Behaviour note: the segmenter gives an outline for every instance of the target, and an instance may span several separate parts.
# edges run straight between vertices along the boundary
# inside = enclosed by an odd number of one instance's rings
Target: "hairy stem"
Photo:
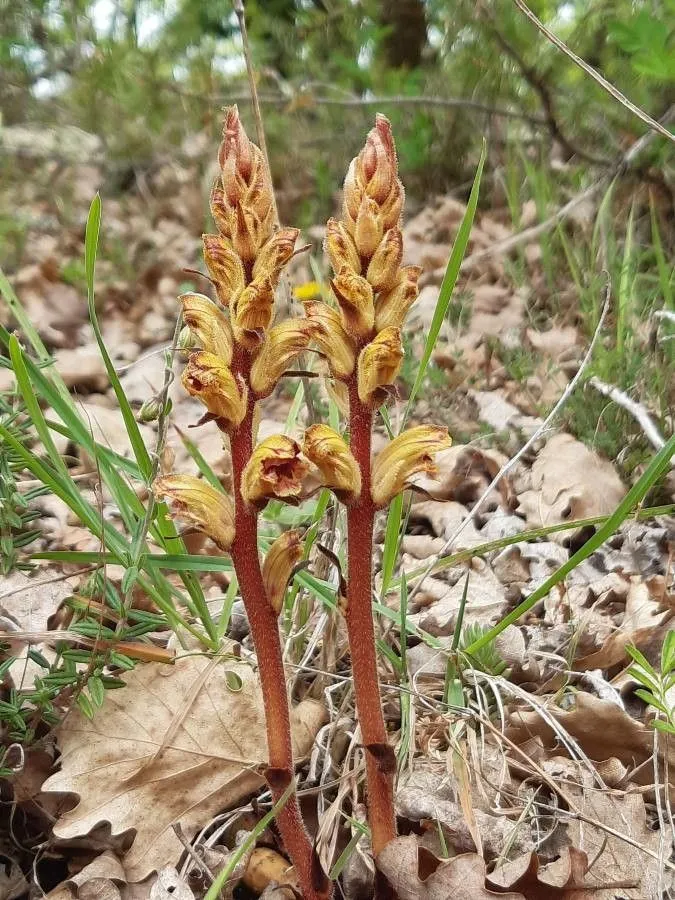
[[[348,508],[348,573],[346,621],[349,639],[357,709],[366,756],[366,766],[368,797],[368,812],[373,852],[375,857],[396,835],[393,795],[393,785],[395,770],[395,756],[388,742],[380,697],[372,606],[372,569],[373,529],[375,510],[370,493],[372,411],[361,403],[354,378],[349,386],[350,412],[350,447],[361,471],[362,484],[360,498]]]
[[[289,706],[277,616],[266,597],[258,552],[257,533],[257,513],[244,502],[241,495],[241,474],[253,450],[253,424],[255,401],[250,400],[246,417],[231,437],[236,537],[230,552],[248,617],[259,669],[265,710],[269,768],[265,774],[275,803],[280,800],[294,776],[294,769]],[[293,793],[279,813],[276,820],[286,851],[295,867],[304,900],[326,900],[332,893],[330,884],[322,871],[302,818],[296,794]]]

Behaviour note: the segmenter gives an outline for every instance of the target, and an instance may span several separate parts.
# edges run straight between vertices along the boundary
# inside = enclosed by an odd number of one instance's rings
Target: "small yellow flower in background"
[[[270,329],[251,367],[250,383],[255,394],[261,398],[268,396],[293,360],[306,349],[310,341],[318,330],[318,326],[310,319],[288,319]]]
[[[183,320],[204,350],[217,356],[227,365],[231,364],[232,354],[232,333],[228,319],[220,309],[207,297],[201,294],[191,292],[180,295],[179,300],[182,306]]]
[[[400,228],[396,227],[387,231],[373,255],[367,270],[367,279],[375,291],[387,291],[392,289],[396,284],[403,253],[403,238]]]
[[[312,300],[319,300],[322,296],[322,285],[315,281],[311,281],[295,286],[292,292],[294,298],[300,302],[304,302]]]
[[[344,224],[334,218],[330,218],[327,223],[326,233],[324,241],[324,248],[329,258],[332,268],[336,274],[345,267],[356,274],[361,275],[361,262],[356,247],[352,238]]]
[[[341,310],[345,328],[349,333],[358,338],[367,336],[371,333],[374,323],[374,297],[372,287],[365,278],[356,274],[345,266],[330,283]]]
[[[390,290],[379,295],[376,301],[375,318],[375,326],[378,331],[388,327],[402,327],[409,310],[418,296],[418,282],[422,269],[417,266],[405,266],[398,270],[396,281]]]
[[[278,282],[279,274],[282,268],[286,265],[293,255],[296,241],[300,230],[290,227],[284,227],[275,232],[272,236],[262,247],[253,266],[252,275],[254,280],[269,278],[275,286]]]
[[[394,496],[404,490],[413,475],[422,472],[433,478],[437,473],[434,456],[439,452],[450,447],[452,442],[445,427],[422,425],[407,430],[393,440],[378,454],[373,461],[371,495],[376,506],[382,507],[388,504]]]
[[[262,573],[267,599],[274,610],[278,615],[282,608],[286,590],[296,568],[303,558],[304,552],[301,531],[291,530],[283,533],[275,540],[267,552],[263,565]]]
[[[372,342],[365,346],[358,359],[358,392],[361,402],[372,407],[379,405],[387,395],[387,389],[393,385],[399,372],[404,355],[401,339],[400,328],[388,327],[379,332]]]
[[[229,550],[235,535],[233,505],[227,496],[201,479],[190,475],[170,474],[156,478],[152,486],[156,497],[168,498],[171,502],[173,515],[185,519],[206,535],[223,551]]]
[[[242,291],[231,311],[231,324],[236,341],[251,351],[260,345],[264,331],[270,326],[274,310],[274,286],[269,278],[263,278],[252,282]]]
[[[346,504],[359,497],[361,490],[361,475],[359,467],[347,444],[339,434],[327,425],[316,424],[306,430],[303,445],[303,453],[320,470],[324,486],[329,488]]]
[[[247,402],[228,366],[217,356],[204,350],[191,353],[181,379],[186,390],[204,404],[212,417],[220,420],[225,425],[239,425],[246,414]]]
[[[331,372],[334,377],[343,379],[347,378],[352,374],[356,361],[356,352],[354,343],[342,324],[342,318],[337,310],[325,303],[317,301],[309,301],[304,304],[307,317],[317,325],[314,341],[326,358]]]
[[[271,435],[256,446],[242,473],[241,494],[245,501],[260,508],[270,499],[280,499],[289,502],[297,501],[302,498],[304,480],[309,471],[309,463],[302,457],[299,444],[291,438],[284,435]]]
[[[225,307],[234,302],[245,286],[245,275],[241,260],[228,241],[217,235],[202,234],[204,259],[211,278],[215,285],[219,300]]]

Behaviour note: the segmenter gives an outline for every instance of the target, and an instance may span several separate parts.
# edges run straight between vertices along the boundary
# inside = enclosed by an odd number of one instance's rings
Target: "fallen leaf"
[[[476,854],[463,854],[444,861],[439,860],[422,848],[418,848],[418,839],[413,835],[395,838],[377,856],[377,865],[397,893],[399,900],[487,900],[500,896],[509,900],[524,900],[523,894],[512,892],[496,894],[485,887],[485,864],[482,858]]]
[[[58,838],[69,839],[85,835],[101,822],[109,822],[114,836],[134,829],[136,838],[124,860],[128,881],[140,881],[154,870],[177,861],[183,849],[171,826],[178,821],[189,839],[214,813],[234,806],[264,783],[260,771],[267,758],[262,696],[257,676],[250,666],[234,659],[215,663],[193,655],[180,660],[172,667],[160,664],[140,665],[126,676],[127,688],[106,693],[104,705],[91,722],[74,709],[58,732],[58,742],[62,752],[61,770],[46,781],[43,790],[77,794],[80,803],[57,822],[53,831]],[[307,699],[292,711],[296,759],[307,753],[324,718],[323,706]],[[225,671],[234,671],[241,681],[240,691],[228,690]]]

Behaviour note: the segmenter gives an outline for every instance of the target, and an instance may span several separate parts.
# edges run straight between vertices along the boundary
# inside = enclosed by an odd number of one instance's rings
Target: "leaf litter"
[[[671,739],[654,737],[653,713],[635,696],[624,645],[634,641],[655,666],[664,636],[672,627],[672,520],[631,521],[495,643],[506,670],[496,674],[484,660],[472,660],[450,696],[448,674],[460,609],[465,629],[491,626],[565,561],[579,536],[568,530],[456,560],[428,577],[407,611],[410,712],[402,728],[402,691],[391,690],[386,706],[390,726],[407,750],[396,796],[401,835],[376,861],[401,898],[494,897],[608,900],[657,896],[672,888],[668,776],[675,765]],[[47,896],[88,900],[162,900],[203,896],[209,882],[259,817],[260,765],[265,756],[261,698],[252,664],[235,656],[214,664],[189,655],[169,667],[149,662],[124,675],[126,688],[108,693],[93,722],[75,708],[52,736],[42,757],[28,755],[14,785],[16,806],[49,836],[50,852],[69,865],[70,875]],[[466,310],[457,323],[445,321],[433,359],[454,393],[440,395],[450,428],[462,437],[439,459],[439,479],[420,479],[410,501],[396,577],[405,572],[409,581],[441,552],[468,554],[485,543],[612,511],[627,491],[614,465],[568,433],[550,435],[500,485],[478,516],[470,510],[506,459],[542,422],[540,414],[576,370],[584,341],[574,326],[558,320],[545,331],[533,328],[527,314],[533,298],[512,283],[502,257],[487,257],[463,270],[456,292]],[[157,167],[144,194],[106,201],[106,232],[129,249],[130,266],[122,271],[104,252],[97,273],[104,334],[135,410],[162,385],[163,353],[174,328],[175,295],[194,282],[184,270],[197,262],[203,190],[193,163]],[[35,225],[12,280],[98,440],[128,458],[130,450],[93,338],[80,285],[71,283],[82,253],[77,221],[72,228],[46,235]],[[334,781],[347,777],[355,807],[361,762],[344,737],[355,730],[353,707],[342,686],[350,674],[341,627],[315,607],[307,624],[319,637],[301,664],[318,669],[331,658],[331,671],[295,706],[296,753],[321,785],[317,807],[326,841],[319,849],[328,866],[351,839],[360,838],[344,869],[348,900],[368,895],[367,841],[338,813]],[[406,225],[407,262],[424,266],[412,348],[430,322],[452,239],[464,213],[464,204],[448,196],[429,205]],[[44,590],[37,584],[54,570],[42,568],[5,581],[4,630],[41,633],[64,626],[53,620],[59,604],[83,584],[81,574]],[[269,860],[275,876],[257,878],[248,852],[235,876],[261,897],[289,896],[275,835],[270,831],[259,838],[256,860]],[[30,549],[99,548],[84,529],[45,497],[42,537]],[[184,471],[197,469],[184,440],[196,418],[194,403],[173,385],[170,448]],[[479,213],[469,242],[469,256],[510,235],[505,213]],[[522,342],[537,355],[537,367],[524,388],[513,381],[499,356]],[[219,438],[203,431],[197,444],[226,483],[230,462]],[[95,474],[83,448],[64,445],[87,488],[98,490]],[[4,897],[22,896],[27,865],[5,868]],[[272,424],[284,423],[291,401],[280,394],[265,409]],[[534,245],[523,256],[533,285],[541,281],[540,261]],[[214,575],[205,577],[206,592],[218,599],[230,581]],[[411,415],[422,422],[439,397],[420,397]],[[98,181],[96,168],[74,165],[72,180]],[[294,279],[313,280],[305,260],[297,258]],[[54,645],[22,638],[24,659],[29,645],[45,653]],[[398,616],[400,595],[392,589],[383,601]],[[401,629],[388,625],[383,633],[397,646]],[[119,517],[110,497],[103,496],[105,516]],[[229,689],[225,669],[242,681],[239,691]],[[154,425],[141,426],[147,445],[152,447]],[[10,669],[10,686],[23,686],[16,669]],[[443,551],[447,541],[467,519],[459,538]],[[245,620],[236,636],[247,641]],[[1,389],[12,385],[2,369]],[[500,440],[472,439],[490,432]],[[380,678],[395,687],[384,667]]]

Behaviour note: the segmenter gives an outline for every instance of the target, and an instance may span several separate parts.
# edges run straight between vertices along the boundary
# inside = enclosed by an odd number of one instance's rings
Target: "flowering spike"
[[[374,324],[374,302],[373,289],[366,279],[343,267],[331,284],[334,293],[340,307],[345,328],[347,332],[357,338],[367,337],[371,332]]]
[[[217,356],[207,351],[196,351],[191,354],[182,377],[182,382],[187,391],[203,403],[212,417],[217,419],[222,427],[238,426],[245,416],[247,406],[246,397],[246,390],[242,393],[229,367]]]
[[[232,358],[232,334],[228,319],[218,307],[206,296],[192,292],[187,292],[179,297],[182,307],[183,320],[193,334],[198,340],[204,350],[217,356],[223,362],[229,366]]]
[[[388,504],[394,496],[404,490],[410,479],[415,473],[424,472],[432,477],[438,474],[433,457],[439,452],[450,447],[452,442],[448,435],[447,428],[427,425],[421,425],[405,431],[389,443],[373,460],[371,493],[373,501],[378,508]]]
[[[295,569],[303,559],[304,551],[301,532],[297,530],[290,530],[281,534],[273,543],[267,552],[263,565],[262,574],[268,601],[278,615],[281,611],[287,587]]]
[[[304,305],[307,317],[316,324],[317,328],[313,336],[315,342],[326,358],[331,372],[335,378],[346,379],[351,375],[355,367],[356,357],[354,342],[343,326],[340,314],[335,309],[320,301],[307,301]]]
[[[359,467],[347,444],[339,434],[327,425],[316,424],[306,430],[303,446],[303,451],[306,457],[317,466],[321,473],[324,485],[332,490],[341,501],[351,504],[361,493],[361,475]]]
[[[210,275],[215,285],[219,300],[225,306],[229,306],[243,289],[245,285],[244,271],[241,260],[227,239],[216,235],[202,234],[204,259]]]
[[[173,515],[188,520],[200,531],[205,534],[223,551],[229,550],[235,535],[233,505],[227,496],[201,479],[190,475],[170,474],[156,478],[153,484],[153,490],[156,496],[168,498],[171,502]]]
[[[318,326],[310,319],[298,319],[286,319],[270,330],[251,367],[250,384],[257,397],[265,397],[269,395],[291,362],[306,349],[311,339],[318,332]]]
[[[393,385],[398,374],[404,356],[400,328],[389,327],[379,332],[373,341],[365,346],[359,357],[358,364],[358,393],[360,401],[372,408],[380,404],[388,393],[387,389]]]
[[[402,327],[408,312],[418,295],[418,282],[422,269],[417,266],[405,266],[398,270],[395,284],[385,293],[380,294],[376,300],[375,313],[375,326],[378,331],[388,327]]]
[[[243,471],[241,481],[241,495],[248,504],[261,508],[271,499],[278,499],[296,503],[301,497],[303,492],[303,481],[309,470],[309,465],[301,456],[299,443],[284,435],[272,435],[257,445]]]

